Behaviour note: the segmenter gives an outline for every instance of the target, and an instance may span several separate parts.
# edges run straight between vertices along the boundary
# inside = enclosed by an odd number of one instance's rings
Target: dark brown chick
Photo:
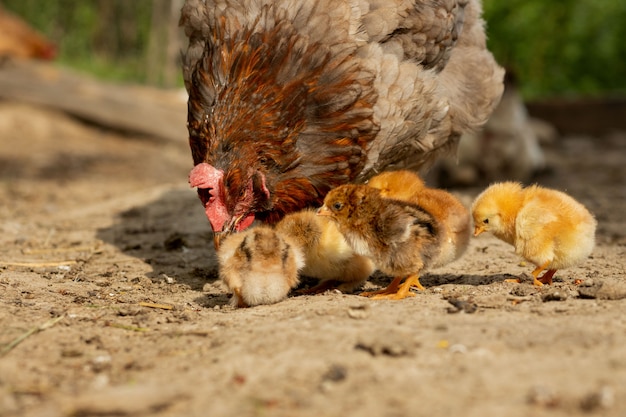
[[[471,232],[471,221],[469,211],[458,198],[445,190],[427,187],[423,181],[416,173],[404,170],[383,172],[369,180],[368,185],[381,190],[381,195],[386,198],[393,198],[417,204],[429,212],[440,224],[442,239],[440,254],[432,267],[438,267],[443,266],[461,257],[465,252],[469,243]]]
[[[360,294],[374,298],[402,299],[413,295],[410,291],[411,285],[423,290],[419,280],[419,274],[431,265],[439,254],[441,238],[436,220],[420,206],[403,201],[383,198],[379,190],[365,185],[343,185],[329,192],[318,215],[327,216],[336,221],[339,229],[355,252],[371,258],[378,270],[395,278],[387,288],[379,291]]]

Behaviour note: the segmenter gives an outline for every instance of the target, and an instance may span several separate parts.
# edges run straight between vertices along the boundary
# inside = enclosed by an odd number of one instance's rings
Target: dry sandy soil
[[[427,290],[403,301],[373,301],[356,295],[331,292],[314,296],[295,296],[275,305],[236,310],[228,306],[228,297],[217,278],[210,229],[194,191],[185,182],[192,161],[185,141],[168,143],[106,131],[54,112],[5,102],[0,104],[0,416],[326,416],[363,415],[390,416],[625,416],[626,410],[626,282],[624,260],[626,249],[626,135],[617,133],[597,138],[565,137],[547,149],[551,169],[536,181],[568,192],[591,208],[599,220],[598,244],[591,258],[579,267],[559,272],[555,284],[539,289],[526,282],[514,285],[503,280],[531,272],[507,245],[491,237],[476,238],[462,260],[421,278]],[[467,203],[481,190],[458,190]],[[385,279],[371,279],[366,287],[385,285]]]

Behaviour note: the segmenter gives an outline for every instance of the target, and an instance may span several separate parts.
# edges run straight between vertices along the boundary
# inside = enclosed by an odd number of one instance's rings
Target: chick
[[[277,303],[286,297],[291,289],[299,284],[298,270],[304,266],[304,257],[300,248],[287,237],[266,226],[258,226],[244,232],[233,234],[223,241],[218,252],[219,270],[220,277],[232,293],[231,304],[236,307],[243,307]]]
[[[419,206],[404,201],[382,198],[380,190],[364,185],[343,185],[329,192],[325,198],[324,204],[317,213],[321,216],[328,216],[336,222],[340,231],[356,254],[369,257],[380,271],[395,278],[384,290],[360,294],[377,298],[401,299],[415,295],[410,292],[411,285],[423,290],[419,280],[420,272],[429,267],[439,254],[440,248],[440,238],[439,227],[434,217]]]
[[[504,182],[491,185],[478,196],[471,207],[475,226],[474,235],[477,236],[484,232],[491,232],[498,238],[514,246],[516,253],[536,265],[532,273],[535,286],[552,283],[552,278],[557,270],[577,265],[585,260],[591,253],[595,244],[596,221],[585,207],[566,194],[555,190],[548,189],[535,185],[524,188],[518,182]],[[540,278],[539,275],[543,270],[547,270]]]
[[[374,271],[373,262],[368,258],[355,253],[345,240],[339,231],[336,224],[328,218],[317,216],[314,211],[306,210],[289,214],[276,225],[276,230],[283,235],[289,237],[302,248],[305,260],[305,266],[300,270],[301,275],[312,277],[320,280],[319,285],[300,293],[319,293],[331,288],[338,287],[343,291],[351,291],[361,285]]]
[[[370,179],[368,186],[381,189],[381,196],[405,201],[419,205],[434,217],[440,226],[442,242],[439,255],[431,267],[437,267],[445,265],[461,257],[466,250],[469,243],[471,231],[470,213],[460,200],[453,195],[443,190],[427,187],[421,178],[416,174],[410,171],[392,171],[384,172]]]

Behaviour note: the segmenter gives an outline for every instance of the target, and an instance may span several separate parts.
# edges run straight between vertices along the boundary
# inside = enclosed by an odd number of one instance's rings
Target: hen
[[[18,16],[6,10],[0,5],[0,57],[34,58],[39,59],[53,59],[56,54],[56,46],[50,42]]]
[[[479,0],[299,0],[187,0],[181,11],[180,21],[190,42],[183,56],[183,76],[189,94],[187,127],[194,166],[189,177],[190,185],[196,188],[218,242],[220,235],[245,229],[256,219],[273,224],[289,212],[320,205],[329,190],[344,183],[361,182],[388,168],[416,169],[442,154],[454,150],[462,133],[483,126],[501,96],[503,72],[487,49]]]

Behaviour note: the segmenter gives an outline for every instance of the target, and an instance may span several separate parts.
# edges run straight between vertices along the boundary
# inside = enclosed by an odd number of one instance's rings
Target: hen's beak
[[[329,210],[325,205],[318,209],[317,214],[319,216],[331,216],[332,214],[330,210]]]
[[[478,236],[485,231],[482,225],[476,225],[474,229],[474,236],[476,237]]]

